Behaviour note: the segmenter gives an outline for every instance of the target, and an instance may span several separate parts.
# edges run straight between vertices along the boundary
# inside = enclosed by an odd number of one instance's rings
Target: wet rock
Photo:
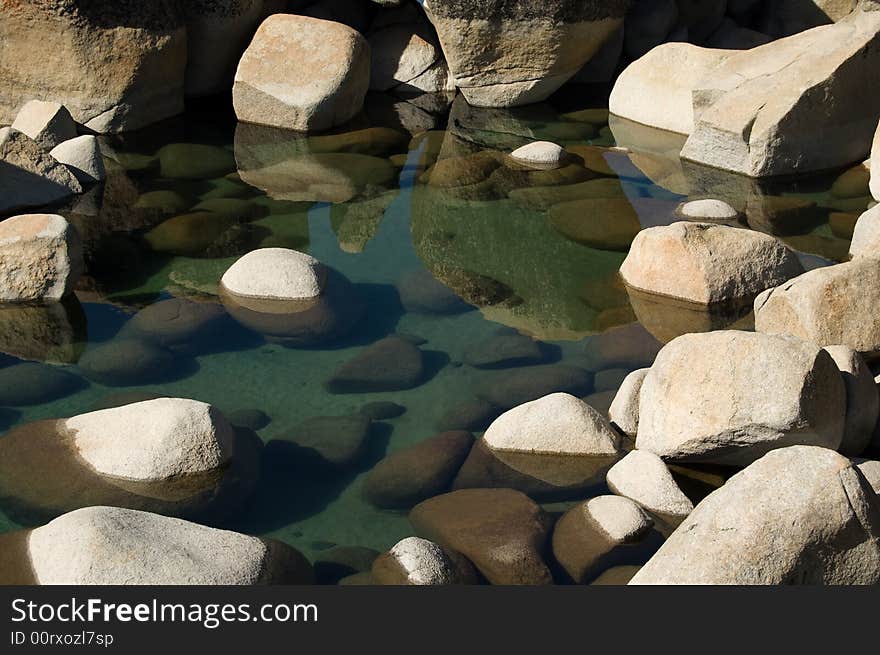
[[[342,24],[303,16],[275,14],[263,22],[239,63],[233,90],[233,101],[237,117],[242,121],[306,131],[320,131],[348,121],[360,111],[370,80],[370,46],[358,32]]]
[[[481,342],[469,346],[465,351],[463,357],[464,363],[479,368],[506,368],[541,363],[545,358],[545,354],[542,349],[540,343],[527,336],[514,333],[500,333]]]
[[[0,368],[0,406],[22,406],[43,404],[72,394],[85,386],[82,379],[62,369],[47,365],[27,362],[12,365]]]
[[[151,210],[155,210],[164,215],[168,215],[181,214],[189,208],[190,202],[179,193],[172,190],[157,190],[143,193],[139,196],[133,206],[136,209]]]
[[[367,393],[387,391],[398,391],[414,388],[422,382],[425,372],[422,352],[410,342],[396,337],[388,337],[371,345],[360,354],[339,367],[323,385],[331,393]]]
[[[72,291],[83,269],[82,246],[77,232],[63,217],[52,214],[32,214],[13,217],[0,222],[0,302],[13,302],[57,301]]]
[[[67,109],[62,105],[56,102],[49,102],[38,100],[30,100],[22,106],[11,125],[13,129],[25,134],[35,141],[42,149],[49,151],[65,141],[73,139],[77,136],[77,129],[76,124]]]
[[[555,143],[544,141],[539,141],[528,144],[517,149],[510,154],[511,159],[515,162],[536,169],[556,169],[561,167],[563,163],[567,158],[567,154],[563,148]]]
[[[846,387],[846,415],[843,439],[838,450],[845,455],[852,456],[862,455],[870,443],[880,414],[880,397],[873,375],[862,357],[856,352],[845,346],[830,346],[823,349],[832,356],[840,371]]]
[[[371,419],[359,414],[346,416],[315,417],[308,419],[283,435],[277,437],[266,447],[289,451],[292,446],[298,452],[316,457],[320,460],[335,467],[344,468],[354,464],[364,454],[371,431]]]
[[[11,122],[16,111],[27,100],[39,98],[63,104],[77,122],[96,132],[115,132],[133,130],[182,112],[186,46],[185,27],[175,4],[165,0],[134,5],[113,0],[99,0],[86,7],[76,0],[62,0],[51,4],[27,3],[4,8],[0,29],[0,39],[9,49],[10,56],[0,80],[4,93],[0,103],[0,123]],[[35,45],[39,44],[40,58],[32,57]]]
[[[600,198],[566,202],[554,205],[548,212],[548,220],[551,226],[567,238],[577,243],[601,250],[626,251],[642,229],[639,217],[642,210],[647,214],[670,214],[674,209],[674,204],[664,200],[651,199]]]
[[[390,420],[398,417],[402,415],[406,412],[406,407],[390,401],[377,401],[365,404],[358,412],[374,421]]]
[[[225,290],[234,296],[281,300],[311,300],[317,298],[322,292],[326,279],[326,270],[318,260],[304,253],[288,249],[276,248],[264,248],[249,253],[238,260],[224,273],[221,283]]]
[[[794,446],[771,452],[732,478],[722,487],[705,498],[645,566],[636,575],[629,584],[876,584],[880,577],[880,550],[876,537],[880,520],[880,509],[876,496],[849,460],[827,449],[805,446]]]
[[[410,512],[409,519],[418,534],[446,548],[460,552],[472,562],[491,584],[549,584],[552,579],[544,558],[551,522],[550,517],[537,505],[521,493],[507,489],[470,489],[457,491],[432,498],[418,505]]]
[[[227,415],[229,423],[235,426],[257,431],[266,427],[271,423],[271,419],[266,413],[259,409],[241,409],[230,412]]]
[[[364,495],[372,505],[382,508],[409,508],[427,499],[447,491],[470,450],[473,443],[473,436],[467,431],[445,432],[393,453],[379,462],[368,475],[364,485]]]
[[[447,550],[435,543],[416,537],[409,537],[400,541],[387,552],[379,556],[372,565],[372,579],[378,585],[431,585],[474,584],[478,583],[478,575],[472,564],[462,555],[456,552]]]
[[[159,224],[144,235],[145,241],[153,251],[182,256],[202,257],[207,255],[211,247],[222,239],[225,234],[236,225],[236,220],[226,217],[218,216],[209,212],[195,212],[172,217]]]
[[[73,295],[61,302],[36,305],[28,304],[8,304],[0,306],[0,351],[20,359],[51,363],[75,363],[84,349],[87,338],[86,317],[82,307]]]
[[[82,192],[82,186],[67,167],[57,161],[40,147],[37,143],[21,132],[8,127],[0,129],[0,207],[0,213],[7,214],[16,210],[58,203]]]
[[[511,369],[487,375],[474,387],[477,396],[498,407],[510,409],[553,393],[565,393],[580,396],[590,392],[592,385],[592,375],[583,369],[568,365],[554,364]]]
[[[621,268],[621,275],[628,286],[652,293],[706,305],[719,304],[743,305],[752,303],[755,297],[765,289],[779,285],[803,272],[803,268],[794,253],[775,238],[752,231],[707,223],[678,222],[668,226],[649,228],[640,232],[633,242],[628,255]]]
[[[642,368],[628,374],[619,388],[609,409],[609,416],[611,423],[626,435],[633,437],[637,434],[639,418],[639,406],[641,387],[645,377],[650,369]]]
[[[34,583],[79,585],[92,584],[142,584],[157,585],[200,584],[204,585],[277,584],[308,584],[314,577],[308,561],[296,550],[281,542],[208,527],[151,513],[119,508],[98,506],[76,510],[30,532],[27,537],[27,552],[32,566]]]
[[[98,140],[94,135],[83,135],[63,142],[52,149],[49,154],[62,164],[66,165],[80,183],[85,184],[93,184],[106,179],[106,172]]]
[[[693,510],[694,506],[690,499],[682,492],[666,465],[657,455],[643,450],[633,450],[608,471],[607,484],[613,493],[633,500],[674,530]]]
[[[793,336],[822,346],[835,345],[846,345],[870,359],[880,354],[880,321],[872,308],[880,301],[880,270],[875,259],[859,257],[849,262],[812,270],[774,289],[768,289],[755,299],[755,330],[767,334]]]
[[[202,337],[215,328],[219,319],[227,314],[220,304],[208,302],[197,302],[184,298],[171,298],[151,305],[139,311],[126,323],[121,332],[123,336],[148,340],[169,348],[185,346]]]
[[[502,413],[502,409],[485,400],[476,399],[458,404],[446,411],[437,421],[436,426],[441,431],[464,430],[477,432],[483,431]]]
[[[157,153],[160,164],[160,172],[162,177],[173,179],[198,180],[215,178],[235,170],[236,166],[233,153],[228,149],[210,145],[193,143],[172,143],[161,148]]]
[[[663,345],[641,325],[637,323],[632,323],[612,328],[599,335],[588,337],[584,344],[584,351],[586,362],[591,370],[597,371],[602,369],[619,367],[632,369],[651,365]]]
[[[140,339],[124,337],[88,348],[79,361],[79,367],[90,380],[109,386],[123,386],[149,384],[167,380],[177,368],[174,355],[168,350],[154,343]]]
[[[653,521],[637,504],[628,499],[615,496],[599,496],[577,505],[566,512],[555,526],[552,539],[553,555],[571,579],[578,584],[588,583],[604,568],[612,563],[637,562],[645,558],[646,552],[640,544],[651,532]]]
[[[821,446],[836,450],[843,440],[846,394],[843,381],[834,361],[828,353],[809,343],[775,336],[735,331],[680,336],[665,346],[643,381],[640,398],[637,448],[653,452],[667,460],[689,461],[746,466],[770,450],[795,444]]]

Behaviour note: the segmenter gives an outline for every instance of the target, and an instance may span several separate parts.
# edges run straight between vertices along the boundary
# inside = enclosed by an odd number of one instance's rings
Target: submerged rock
[[[444,412],[436,422],[436,428],[443,431],[462,430],[478,432],[483,431],[504,411],[490,402],[480,399],[475,399],[457,404]]]
[[[407,340],[396,337],[388,337],[373,344],[357,356],[340,366],[324,384],[325,388],[332,393],[365,393],[406,390],[418,386],[422,381],[425,373],[423,352]]]
[[[552,520],[541,508],[521,493],[507,489],[471,489],[457,491],[436,497],[419,504],[409,514],[410,521],[418,534],[446,548],[460,552],[472,562],[491,584],[551,584],[552,578],[544,558]]]
[[[373,563],[371,572],[373,582],[382,585],[431,585],[474,584],[478,583],[478,575],[472,564],[462,555],[454,551],[450,551],[430,541],[416,537],[409,537],[400,541],[387,552],[379,556]]]
[[[340,23],[287,14],[274,14],[263,22],[238,64],[233,91],[233,101],[237,117],[242,121],[306,131],[327,129],[350,120],[360,111],[370,80],[370,47],[366,40],[356,31]]]
[[[875,495],[863,477],[849,460],[827,449],[807,446],[794,446],[769,453],[732,478],[722,487],[703,500],[646,565],[635,575],[630,584],[825,584],[876,584],[880,579],[880,547],[876,541],[880,529],[880,506]]]
[[[60,368],[42,364],[26,362],[0,368],[0,406],[22,406],[43,404],[72,394],[84,387],[84,380]]]
[[[312,570],[307,560],[296,550],[281,542],[208,527],[151,513],[113,507],[98,506],[75,510],[23,535],[26,546],[22,555],[31,563],[32,584],[62,585],[217,585],[306,584],[312,581]],[[13,576],[16,571],[5,570],[0,573],[4,578]],[[23,560],[18,566],[27,566]]]
[[[234,155],[229,149],[211,145],[196,143],[172,143],[162,147],[157,153],[160,165],[160,172],[162,177],[173,179],[196,180],[205,180],[225,175],[236,169]]]
[[[79,366],[88,379],[110,386],[123,386],[149,384],[165,381],[174,376],[179,369],[180,362],[175,360],[175,356],[167,349],[153,342],[126,336],[88,348],[79,361]]]
[[[643,381],[640,396],[637,448],[650,451],[667,460],[746,465],[773,449],[797,444],[820,446],[837,450],[843,438],[846,407],[846,392],[839,370],[830,355],[815,345],[793,339],[738,331],[720,331],[711,333],[685,335],[672,341],[663,348]]]
[[[34,302],[57,301],[71,293],[83,271],[82,245],[77,231],[61,216],[52,214],[32,214],[13,217],[0,222],[0,302]]]
[[[277,436],[266,447],[281,450],[291,450],[304,456],[312,456],[334,467],[343,468],[353,465],[365,453],[371,430],[371,419],[359,414],[345,416],[314,417],[306,420],[284,434]]]
[[[477,368],[504,368],[541,363],[546,358],[540,343],[529,337],[515,333],[503,332],[468,347],[463,354],[463,362]]]
[[[43,304],[7,304],[0,307],[0,351],[20,359],[51,363],[75,363],[79,358],[88,340],[86,317],[82,307],[75,296],[69,296],[62,301]]]
[[[183,298],[171,298],[151,305],[139,311],[126,323],[121,332],[122,335],[148,340],[169,348],[191,346],[193,342],[204,336],[217,326],[217,321],[227,314],[220,304],[209,302],[198,302]]]

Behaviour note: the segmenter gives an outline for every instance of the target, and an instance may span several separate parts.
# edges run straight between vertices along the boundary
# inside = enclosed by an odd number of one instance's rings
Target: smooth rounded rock
[[[279,248],[265,248],[251,252],[237,260],[221,277],[221,284],[230,294],[247,298],[253,298],[283,300],[310,300],[318,297],[322,292],[326,277],[326,271],[319,261],[308,255],[294,250]]]
[[[554,143],[546,141],[540,141],[528,144],[513,151],[510,155],[511,159],[520,164],[538,169],[548,169],[559,168],[567,158],[567,154],[562,147]]]
[[[85,386],[82,379],[60,368],[42,364],[26,362],[0,368],[0,406],[25,406],[42,404],[72,394]]]
[[[677,526],[694,508],[692,501],[682,492],[665,463],[656,455],[647,451],[635,450],[629,453],[609,470],[606,478],[608,486],[615,494],[631,499],[673,527]]]
[[[21,107],[12,124],[12,128],[25,134],[38,143],[44,150],[49,151],[63,142],[73,139],[77,136],[77,129],[76,124],[67,109],[59,103],[39,100],[30,100]]]
[[[703,221],[732,221],[736,220],[740,217],[740,213],[734,208],[727,203],[721,200],[711,199],[702,199],[683,203],[678,207],[677,212],[681,217],[688,220]]]
[[[98,139],[92,135],[83,135],[63,142],[56,146],[50,151],[50,155],[69,168],[79,181],[85,184],[93,184],[106,179],[106,171]]]
[[[371,571],[374,582],[383,585],[431,585],[476,584],[478,580],[478,575],[472,564],[461,554],[447,550],[433,542],[416,537],[409,537],[400,541],[387,552],[379,556],[373,563]]]
[[[149,341],[131,338],[120,338],[91,347],[82,356],[79,361],[79,366],[88,379],[110,386],[124,386],[155,383],[168,379],[178,370],[174,355],[166,349]]]
[[[643,381],[649,370],[648,367],[631,372],[625,379],[617,391],[609,410],[609,418],[612,424],[628,436],[635,437],[638,429],[640,392]]]

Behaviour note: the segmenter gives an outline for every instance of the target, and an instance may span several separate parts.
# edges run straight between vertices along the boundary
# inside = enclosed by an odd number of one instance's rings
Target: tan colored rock
[[[861,214],[856,222],[852,235],[849,253],[852,258],[863,256],[874,257],[880,256],[880,205],[876,205]]]
[[[670,225],[645,229],[637,235],[620,270],[626,284],[639,290],[707,305],[719,303],[750,303],[764,289],[776,286],[802,273],[803,269],[795,254],[777,239],[754,231],[713,224],[681,221]]]
[[[609,409],[610,422],[625,434],[633,437],[637,434],[639,415],[639,403],[641,386],[649,370],[647,367],[629,373],[617,391]]]
[[[309,255],[294,250],[279,248],[266,248],[252,251],[238,260],[226,271],[221,279],[221,286],[231,294],[238,297],[283,300],[312,300],[321,295],[326,278],[326,271],[322,264]]]
[[[40,0],[32,2],[5,2],[0,9],[0,43],[4,44],[0,69],[0,123],[10,123],[23,103],[35,98],[60,103],[68,109],[74,120],[97,132],[115,132],[135,129],[182,112],[186,46],[185,26],[175,3],[170,0],[134,3],[117,0],[95,0],[85,5],[77,0]]]
[[[878,124],[872,141],[871,154],[869,162],[869,168],[871,172],[870,187],[871,194],[875,200],[880,201],[880,124]]]
[[[265,19],[239,62],[233,89],[233,102],[238,120],[304,131],[319,131],[347,122],[360,111],[369,85],[370,73],[370,46],[358,32],[342,24],[303,16],[277,14]]]
[[[770,450],[793,445],[815,445],[836,450],[842,442],[846,409],[846,392],[839,370],[830,355],[814,345],[794,339],[739,331],[719,331],[701,334],[688,334],[673,340],[662,349],[642,384],[636,448],[656,453],[665,460],[747,465]]]
[[[769,453],[732,478],[722,487],[703,500],[632,580],[629,584],[754,584],[758,585],[811,584],[815,585],[876,584],[880,581],[880,547],[877,537],[880,526],[880,505],[869,485],[848,459],[830,450],[807,446],[794,446]]]
[[[49,154],[59,162],[67,166],[80,183],[87,184],[92,184],[106,179],[106,172],[98,140],[94,135],[83,135],[65,141],[52,149]]]
[[[849,456],[857,456],[862,454],[870,444],[880,413],[880,396],[871,371],[861,356],[847,346],[828,346],[823,349],[832,356],[842,375],[846,387],[847,405],[844,436],[838,451]]]
[[[385,585],[432,585],[477,584],[478,576],[472,564],[463,556],[456,552],[447,550],[433,542],[416,537],[409,537],[400,541],[387,552],[379,556],[373,563],[371,572],[374,583]]]
[[[76,230],[61,216],[48,214],[32,214],[13,217],[0,222],[0,302],[57,301],[72,291],[83,269],[82,246]]]
[[[1,128],[0,133],[0,213],[6,214],[16,210],[47,205],[61,202],[82,191],[82,186],[67,167],[57,161],[38,144],[25,134],[11,128]]]
[[[877,495],[880,494],[880,461],[876,460],[857,459],[853,459],[853,463],[856,464],[856,467]]]
[[[655,454],[642,450],[633,450],[609,470],[607,477],[607,483],[612,492],[630,499],[674,527],[681,523],[691,512],[695,506],[681,490],[664,462]]]
[[[876,258],[860,257],[852,261],[812,270],[758,296],[755,301],[755,328],[758,332],[777,335],[790,335],[821,346],[846,345],[871,360],[880,353],[880,318],[874,310],[880,300],[880,262]]]
[[[554,143],[545,141],[538,141],[523,146],[512,152],[510,156],[515,162],[531,167],[542,169],[548,169],[559,168],[567,158],[565,150],[560,146]]]
[[[18,113],[11,127],[27,135],[41,146],[47,152],[61,143],[77,136],[77,130],[76,125],[67,109],[62,105],[56,102],[47,102],[39,100],[31,100],[24,105]]]
[[[511,3],[500,0],[487,0],[478,4],[457,0],[428,0],[422,4],[436,30],[456,85],[471,105],[486,107],[516,106],[542,101],[581,69],[621,25],[627,7],[625,2],[602,0],[579,2],[572,0],[556,0],[550,3],[528,0]]]

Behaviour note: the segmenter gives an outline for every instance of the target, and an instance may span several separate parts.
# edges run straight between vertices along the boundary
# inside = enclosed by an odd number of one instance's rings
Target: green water
[[[656,342],[636,317],[662,342],[681,331],[724,326],[693,310],[643,303],[634,308],[615,274],[637,229],[672,222],[674,208],[683,198],[719,197],[745,212],[746,226],[777,234],[805,254],[804,261],[815,267],[845,257],[854,218],[868,203],[866,184],[835,182],[839,173],[762,185],[733,176],[683,165],[676,157],[678,136],[641,133],[639,126],[608,125],[607,111],[566,100],[521,110],[476,110],[456,101],[448,117],[423,112],[404,126],[386,97],[369,103],[366,119],[317,139],[235,124],[225,108],[199,107],[180,118],[139,133],[104,141],[111,168],[108,182],[62,212],[78,227],[86,243],[87,269],[70,316],[84,312],[67,344],[67,364],[52,363],[82,380],[74,392],[35,404],[0,407],[0,430],[38,419],[69,416],[88,411],[114,393],[141,392],[206,400],[226,411],[260,409],[272,420],[257,433],[266,442],[310,417],[351,415],[371,401],[392,401],[406,407],[406,413],[375,426],[367,453],[347,471],[274,470],[265,473],[246,513],[225,523],[234,529],[283,539],[313,558],[333,544],[385,549],[411,532],[405,512],[375,509],[361,495],[362,480],[379,458],[436,434],[438,421],[447,411],[475,399],[475,389],[500,386],[518,369],[481,370],[464,363],[466,351],[507,327],[546,343],[547,363],[577,366],[611,379],[649,363]],[[77,367],[76,358],[112,340],[136,311],[174,296],[215,303],[219,277],[242,253],[269,245],[305,250],[346,277],[366,304],[366,313],[348,334],[328,343],[296,348],[267,338],[225,317],[195,343],[177,344],[174,355],[179,369],[152,383],[100,384]],[[410,391],[330,395],[322,385],[336,368],[380,338],[395,333],[419,337],[433,364],[427,380]],[[546,138],[570,147],[623,145],[633,150],[585,150],[597,159],[556,172],[527,173],[509,164],[503,156],[519,145]],[[403,279],[416,291],[438,278],[473,307],[468,311],[443,315],[406,310],[397,289]],[[43,320],[11,313],[2,321],[0,369],[17,364],[16,354],[39,360],[46,332],[19,330],[16,323]],[[603,383],[603,392],[586,397],[597,406],[607,405],[615,384]],[[22,527],[0,514],[0,531]]]

